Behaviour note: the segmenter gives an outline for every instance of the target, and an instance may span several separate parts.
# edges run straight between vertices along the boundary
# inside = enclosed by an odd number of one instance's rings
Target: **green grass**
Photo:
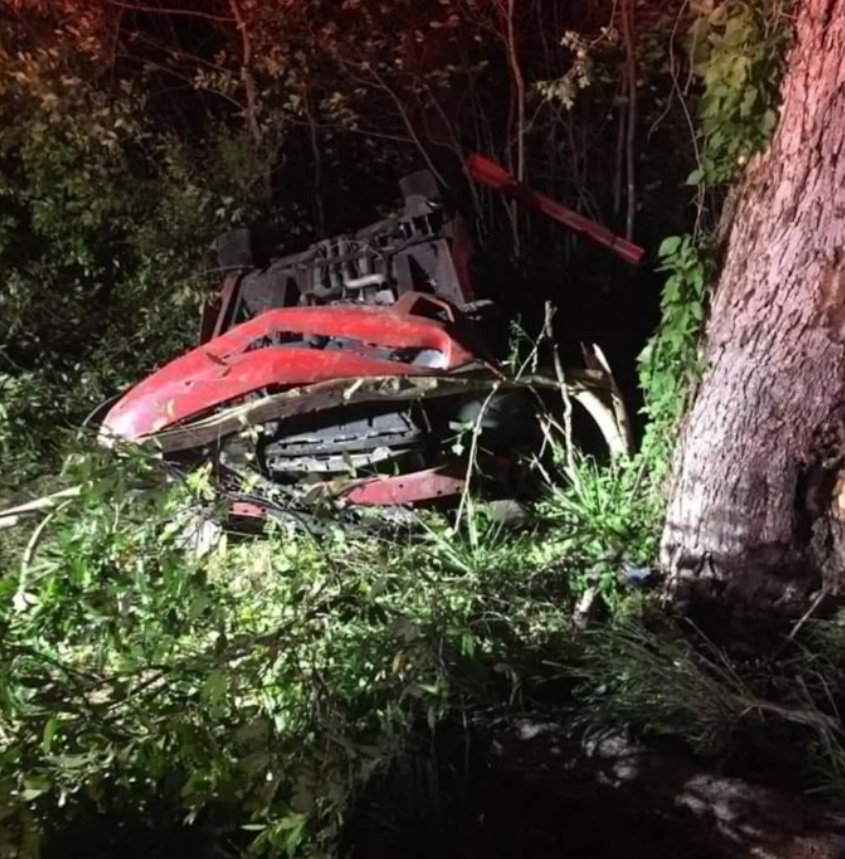
[[[618,560],[647,561],[656,532],[655,510],[637,462],[618,462],[608,468],[582,461],[573,480],[550,487],[530,526],[512,529],[496,524],[483,503],[466,498],[458,523],[427,515],[413,538],[357,538],[339,530],[328,539],[278,531],[258,540],[222,540],[200,559],[181,550],[176,522],[204,483],[199,473],[189,486],[161,487],[155,462],[138,456],[116,464],[103,457],[80,460],[68,478],[79,481],[83,492],[53,516],[23,566],[19,554],[0,582],[0,819],[0,857],[35,856],[43,838],[83,826],[96,808],[148,827],[188,823],[202,830],[223,828],[255,854],[308,856],[332,853],[356,798],[372,776],[424,770],[435,794],[437,782],[419,751],[445,726],[470,733],[518,715],[544,713],[588,734],[624,727],[649,741],[676,743],[711,761],[724,760],[757,742],[773,757],[788,746],[805,786],[845,794],[845,761],[837,707],[845,692],[842,625],[808,622],[773,656],[738,659],[662,615],[652,594],[626,590],[618,575]],[[583,633],[572,618],[587,588],[596,588],[602,609]]]

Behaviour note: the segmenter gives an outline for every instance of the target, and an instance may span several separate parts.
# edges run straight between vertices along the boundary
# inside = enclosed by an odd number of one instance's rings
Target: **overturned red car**
[[[231,522],[273,519],[308,525],[329,512],[333,518],[358,516],[368,508],[393,513],[412,505],[439,504],[462,493],[471,474],[482,474],[505,495],[519,492],[511,480],[518,452],[536,447],[538,392],[509,383],[492,350],[489,335],[496,310],[474,294],[470,273],[472,242],[462,219],[446,207],[431,175],[423,171],[401,180],[404,205],[395,215],[352,234],[323,241],[301,252],[254,268],[245,231],[232,232],[217,243],[221,265],[230,270],[213,302],[204,310],[199,345],[142,380],[111,406],[99,425],[100,443],[156,441],[168,461],[178,466],[210,462],[227,517]],[[531,203],[529,190],[503,180],[501,169],[480,158],[469,165],[476,178]],[[597,238],[630,258],[642,253],[593,225]],[[562,208],[540,209],[577,229],[589,230],[591,224]]]

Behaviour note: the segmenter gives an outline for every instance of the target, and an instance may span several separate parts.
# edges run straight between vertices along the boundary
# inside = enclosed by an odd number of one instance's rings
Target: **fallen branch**
[[[78,497],[82,491],[82,485],[67,488],[51,494],[0,512],[0,530],[14,527],[31,516],[53,510],[66,501]]]
[[[556,390],[561,386],[558,380],[535,375],[512,379],[490,374],[390,376],[355,380],[344,379],[315,384],[305,389],[292,389],[220,411],[212,416],[183,426],[161,431],[150,437],[164,454],[171,453],[217,442],[224,437],[273,420],[280,420],[337,406],[366,403],[418,401],[462,395],[475,391],[488,391],[495,387],[501,390],[518,388]],[[586,390],[604,389],[607,383],[604,373],[599,371],[581,370],[567,373],[567,383],[573,395]]]
[[[630,419],[625,405],[623,396],[614,376],[609,363],[602,349],[596,344],[590,344],[589,348],[582,345],[582,351],[587,369],[604,374],[607,388],[610,394],[613,420],[618,438],[618,447],[623,453],[632,454],[635,447],[634,437]],[[608,408],[602,403],[603,408]]]

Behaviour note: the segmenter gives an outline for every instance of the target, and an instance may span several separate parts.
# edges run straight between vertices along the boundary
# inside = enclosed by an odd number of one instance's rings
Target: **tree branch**
[[[632,242],[636,208],[636,127],[637,105],[636,87],[637,81],[635,26],[635,0],[622,0],[622,18],[626,52],[626,63],[628,86],[628,102],[626,154],[627,200],[626,239]]]
[[[525,84],[517,50],[514,17],[516,0],[507,0],[506,23],[506,46],[509,64],[512,75],[516,101],[516,126],[515,133],[517,154],[515,168],[517,181],[525,182]]]
[[[369,70],[372,77],[371,81],[360,80],[365,84],[375,85],[379,89],[385,92],[396,108],[399,118],[407,131],[410,139],[418,150],[427,167],[443,187],[448,187],[448,183],[433,163],[430,156],[412,123],[404,104],[392,87],[371,67]]]
[[[245,110],[245,117],[247,128],[255,146],[256,156],[260,159],[263,146],[263,133],[258,118],[258,97],[251,67],[252,61],[252,45],[247,24],[238,0],[229,0],[229,6],[241,38],[241,77],[244,87],[246,101]],[[262,177],[262,197],[268,201],[272,195],[272,181],[270,165],[268,161],[264,166]]]
[[[213,14],[194,9],[184,8],[158,7],[141,3],[130,3],[123,0],[105,0],[108,4],[125,10],[148,13],[155,13],[165,15],[177,15],[197,17],[203,19],[219,23],[234,23],[235,19],[230,17]]]
[[[304,95],[304,107],[308,125],[313,161],[313,183],[316,213],[317,217],[317,227],[320,235],[324,235],[326,231],[325,212],[322,190],[322,170],[319,131],[308,90],[306,89]]]

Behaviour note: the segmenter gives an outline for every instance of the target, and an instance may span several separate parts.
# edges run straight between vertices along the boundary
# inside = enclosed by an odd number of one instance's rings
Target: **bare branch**
[[[636,130],[637,100],[636,89],[637,79],[635,21],[635,0],[624,0],[621,10],[626,51],[626,69],[628,97],[626,152],[627,202],[626,231],[626,240],[631,241],[633,237],[634,223],[636,207],[636,183],[635,179],[636,159]]]
[[[513,79],[514,92],[516,100],[516,126],[515,133],[517,154],[515,167],[517,181],[525,182],[525,84],[517,48],[514,22],[515,6],[516,0],[507,0],[507,7],[505,19],[506,27],[506,46],[509,64]]]
[[[425,146],[420,138],[402,101],[395,91],[371,66],[368,70],[373,78],[370,82],[362,81],[362,83],[369,83],[384,92],[393,103],[397,111],[398,115],[410,138],[425,162],[427,167],[435,177],[444,187],[448,187],[448,183],[433,163]]]
[[[141,3],[136,3],[124,2],[124,0],[105,0],[108,4],[125,10],[148,13],[155,13],[165,15],[176,15],[196,17],[218,23],[224,23],[231,24],[236,22],[235,18],[188,8],[158,7]]]
[[[256,153],[260,158],[263,141],[263,133],[258,118],[258,96],[252,71],[252,45],[248,27],[238,0],[229,0],[229,7],[237,24],[237,28],[241,38],[241,78],[243,82],[246,102],[245,109],[246,125],[256,148]],[[269,160],[265,163],[261,182],[262,194],[265,200],[272,196],[272,184],[271,165]]]

